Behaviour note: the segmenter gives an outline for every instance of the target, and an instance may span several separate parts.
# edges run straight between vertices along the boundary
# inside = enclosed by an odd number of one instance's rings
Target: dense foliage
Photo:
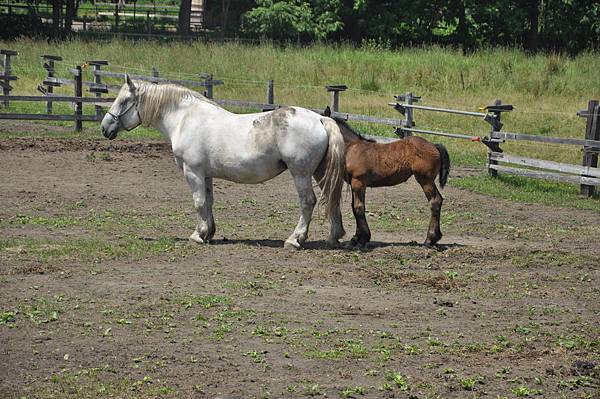
[[[215,33],[221,37],[244,37],[252,39],[267,39],[285,42],[346,41],[383,48],[427,44],[439,44],[457,46],[467,51],[488,46],[515,46],[530,50],[566,51],[572,54],[587,50],[600,48],[600,0],[235,0],[204,0],[204,34],[211,36]],[[35,5],[45,3],[50,4],[53,12],[51,17],[53,34],[68,33],[78,14],[78,9],[83,0],[21,0],[16,3],[28,4],[33,11]],[[177,4],[180,8],[179,34],[190,35],[189,25],[191,0],[120,0],[126,3],[147,4]],[[122,17],[121,25],[129,23]],[[132,30],[138,29],[133,23]]]
[[[385,47],[429,43],[458,45],[467,50],[490,45],[520,46],[532,50],[540,49],[575,52],[600,47],[600,2],[585,0],[426,0],[329,0],[243,0],[238,3],[247,3],[239,17],[229,29],[244,33],[251,37],[264,37],[277,40],[288,40],[293,39],[305,41],[320,39],[348,40],[359,43],[366,41]],[[218,9],[223,1],[209,0],[206,6]]]

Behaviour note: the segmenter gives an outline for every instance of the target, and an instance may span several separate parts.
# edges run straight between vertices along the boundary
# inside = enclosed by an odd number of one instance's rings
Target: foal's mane
[[[367,138],[353,128],[348,124],[346,120],[338,117],[334,117],[333,120],[334,119],[340,128],[340,131],[341,129],[343,135],[346,135],[343,133],[349,133],[353,135],[355,140],[357,140],[369,142],[376,142],[375,140]]]
[[[201,94],[187,88],[178,85],[170,84],[160,85],[142,81],[134,81],[136,88],[138,105],[138,111],[144,124],[151,124],[159,119],[165,110],[169,110],[177,106],[182,100],[187,99],[196,100],[211,104],[218,107],[218,105]],[[123,86],[122,90],[128,90],[127,86]]]

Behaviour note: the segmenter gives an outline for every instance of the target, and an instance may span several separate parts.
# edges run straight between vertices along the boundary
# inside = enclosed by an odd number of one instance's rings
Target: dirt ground
[[[599,398],[600,394],[600,213],[509,202],[453,188],[451,179],[478,172],[459,168],[452,169],[442,212],[442,244],[437,250],[422,247],[430,212],[418,185],[412,180],[402,186],[367,191],[367,208],[374,239],[368,250],[330,249],[324,245],[328,227],[320,220],[313,222],[307,250],[293,251],[282,248],[299,217],[292,181],[287,173],[259,186],[215,181],[216,242],[207,246],[187,242],[195,223],[190,192],[163,142],[49,139],[45,138],[0,139],[0,396],[4,398],[170,397],[183,398],[352,397],[447,398],[496,397]],[[346,192],[343,205],[348,241],[354,228]]]

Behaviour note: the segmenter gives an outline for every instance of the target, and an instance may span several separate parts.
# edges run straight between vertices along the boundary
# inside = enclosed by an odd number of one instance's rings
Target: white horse
[[[300,200],[301,215],[295,230],[285,242],[286,247],[301,248],[308,235],[308,230],[316,200],[312,180],[313,175],[322,189],[321,200],[331,227],[327,243],[335,247],[344,233],[339,206],[344,174],[344,141],[338,126],[334,120],[301,107],[288,107],[269,112],[249,114],[235,114],[227,111],[198,93],[177,85],[159,85],[137,81],[133,83],[127,75],[126,82],[101,123],[103,135],[112,141],[121,129],[130,130],[143,123],[161,131],[170,142],[176,163],[181,169],[192,191],[194,206],[198,215],[197,227],[189,239],[199,243],[209,243],[216,231],[212,212],[213,198],[213,177],[240,183],[260,183],[273,178],[288,168],[292,175]]]

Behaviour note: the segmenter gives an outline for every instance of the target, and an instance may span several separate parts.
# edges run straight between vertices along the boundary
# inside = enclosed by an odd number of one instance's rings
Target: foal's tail
[[[342,134],[337,124],[333,119],[327,118],[322,118],[321,121],[328,135],[328,147],[326,155],[324,159],[325,172],[319,184],[321,187],[321,194],[320,203],[325,209],[325,216],[329,219],[333,214],[341,199],[341,193],[344,180],[345,170],[345,146]]]
[[[446,184],[450,169],[450,158],[448,153],[445,147],[441,144],[434,144],[438,150],[440,154],[441,158],[441,162],[440,166],[439,177],[440,186],[443,188]]]

